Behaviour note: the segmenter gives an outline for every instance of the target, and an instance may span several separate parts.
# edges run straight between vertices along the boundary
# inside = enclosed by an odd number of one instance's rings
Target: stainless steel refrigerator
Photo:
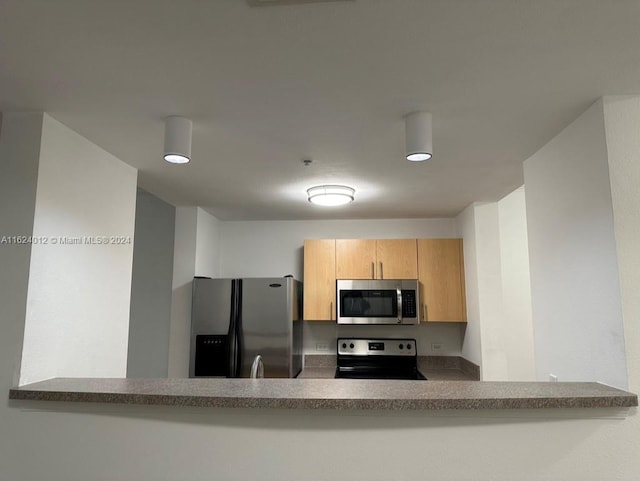
[[[302,367],[302,283],[290,277],[276,278],[213,279],[196,277],[193,281],[193,298],[191,322],[190,377],[250,377],[251,368],[257,355],[261,356],[265,378],[291,378],[297,375]]]

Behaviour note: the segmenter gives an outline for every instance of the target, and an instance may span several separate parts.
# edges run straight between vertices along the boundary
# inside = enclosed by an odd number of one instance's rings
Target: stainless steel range
[[[418,369],[416,339],[383,339],[337,338],[337,365],[335,378],[366,379],[427,380]]]

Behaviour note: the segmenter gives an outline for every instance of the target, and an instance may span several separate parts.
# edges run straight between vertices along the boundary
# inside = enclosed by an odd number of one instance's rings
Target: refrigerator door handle
[[[234,377],[235,367],[234,359],[235,360],[237,345],[236,347],[235,324],[234,313],[232,308],[230,316],[229,327],[227,338],[228,342],[227,365],[227,377]],[[233,293],[232,298],[233,300]]]
[[[253,362],[250,373],[250,378],[263,378],[264,376],[264,367],[261,355],[256,355]]]
[[[228,356],[227,377],[231,378],[238,377],[238,370],[239,366],[238,359],[240,350],[238,332],[238,281],[233,279],[231,289],[231,302],[230,317],[228,335],[228,343],[229,349]]]
[[[236,296],[235,300],[236,304],[235,309],[236,314],[235,321],[235,338],[236,346],[235,369],[234,377],[241,377],[242,371],[243,354],[244,350],[242,331],[242,296],[243,288],[242,279],[236,279]]]

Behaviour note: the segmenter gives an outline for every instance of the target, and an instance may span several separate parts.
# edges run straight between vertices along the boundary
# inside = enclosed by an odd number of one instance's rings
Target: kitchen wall
[[[603,102],[599,101],[524,163],[531,272],[531,283],[534,323],[537,379],[548,381],[552,373],[561,381],[596,380],[623,388],[627,386],[624,336],[611,188],[610,182]]]
[[[188,377],[190,334],[191,302],[191,286],[192,280],[195,275],[196,261],[198,207],[176,207],[176,214],[174,245],[174,259],[171,304],[171,316],[169,354],[169,377]]]
[[[128,351],[127,358],[127,377],[134,378],[167,377],[169,361],[169,345],[174,248],[175,222],[175,207],[161,200],[145,190],[139,188],[137,192],[136,205],[135,237],[133,259]]]
[[[614,226],[619,274],[626,357],[629,385],[629,389],[636,393],[640,393],[640,295],[640,250],[637,243],[640,238],[640,164],[640,96],[615,96],[604,98],[605,129],[607,141],[607,149],[614,216]],[[640,432],[640,420],[636,419],[636,432]],[[640,439],[633,444],[639,444]]]
[[[126,371],[134,229],[137,171],[44,113],[42,125],[33,236],[41,241],[32,245],[20,384],[61,376],[125,377]]]
[[[500,273],[500,228],[497,203],[476,203],[474,211],[475,219],[476,261],[478,293],[478,311],[477,316],[481,337],[481,345],[482,359],[481,364],[481,380],[507,380],[505,369],[507,362],[503,336],[499,329],[501,324],[502,294],[502,281]]]
[[[482,362],[481,329],[479,318],[478,256],[476,245],[476,227],[475,204],[472,204],[462,211],[456,219],[458,234],[463,240],[463,251],[464,259],[467,318],[472,321],[467,323],[466,329],[461,350],[464,358],[480,366],[482,376]]]
[[[0,480],[98,481],[119,479],[154,480],[278,480],[418,480],[497,481],[590,480],[625,481],[637,479],[640,469],[640,417],[635,409],[623,412],[608,410],[500,410],[493,412],[359,412],[204,409],[6,401],[0,404]],[[640,198],[637,187],[640,180],[640,101],[615,99],[605,103],[609,160],[629,372],[629,389],[640,392],[640,300],[640,256],[636,247],[640,225]],[[27,232],[34,219],[28,193],[33,191],[33,163],[28,153],[40,138],[13,120],[0,134],[0,209],[3,229]],[[0,245],[0,305],[4,306],[0,328],[0,391],[6,394],[14,382],[21,341],[26,295],[27,251]],[[562,259],[550,257],[549,261],[562,263]]]
[[[501,287],[501,310],[500,322],[494,327],[501,337],[504,351],[504,363],[500,380],[523,381],[532,381],[536,379],[534,351],[533,324],[529,261],[528,230],[527,232],[525,190],[524,186],[501,199],[498,203]]]
[[[220,247],[221,225],[220,221],[201,208],[197,208],[196,214],[197,220],[196,236],[195,271],[195,276],[214,277],[219,277],[221,270],[220,263],[221,249]]]
[[[475,203],[468,207],[457,217],[458,229],[464,241],[467,313],[470,320],[465,331],[462,348],[463,357],[481,366],[481,379],[497,381],[522,381],[534,379],[533,334],[528,259],[528,241],[526,227],[526,208],[523,186],[497,202],[487,203]]]
[[[31,243],[19,243],[11,242],[11,237],[18,236],[31,237],[33,233],[38,171],[43,118],[42,113],[4,113],[0,118],[0,240],[0,285],[0,305],[2,305],[2,319],[0,323],[0,383],[5,393],[8,388],[19,384],[20,365],[22,356],[31,252]]]

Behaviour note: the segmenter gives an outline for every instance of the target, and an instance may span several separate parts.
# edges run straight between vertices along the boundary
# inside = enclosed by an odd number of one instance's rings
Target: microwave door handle
[[[398,323],[402,323],[403,319],[402,312],[402,292],[400,288],[400,286],[399,285],[396,289],[397,293],[397,303],[398,311],[397,315]]]

